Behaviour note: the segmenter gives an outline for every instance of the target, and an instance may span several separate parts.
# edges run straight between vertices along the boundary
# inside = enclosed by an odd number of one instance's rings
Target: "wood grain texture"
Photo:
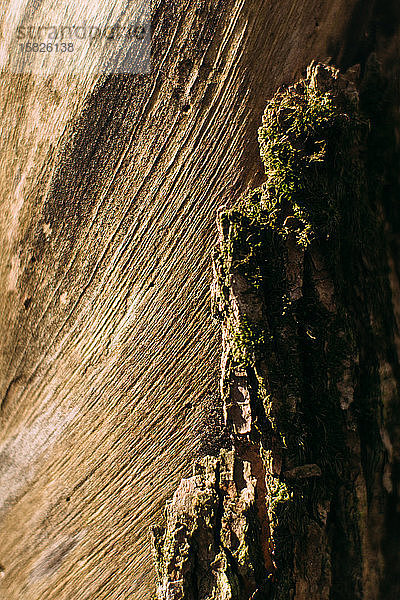
[[[148,525],[159,520],[161,509],[201,446],[205,408],[217,391],[220,345],[218,326],[212,323],[209,310],[210,250],[215,240],[215,210],[221,204],[234,202],[243,191],[261,179],[256,132],[267,99],[279,85],[294,80],[312,59],[351,61],[348,33],[350,24],[355,48],[364,34],[364,22],[353,18],[358,2],[341,0],[196,0],[155,1],[153,8],[153,59],[151,75],[95,77],[60,74],[49,77],[1,74],[0,193],[1,197],[0,318],[1,435],[0,456],[0,562],[4,571],[0,584],[0,596],[6,600],[149,599],[153,580],[148,537]]]

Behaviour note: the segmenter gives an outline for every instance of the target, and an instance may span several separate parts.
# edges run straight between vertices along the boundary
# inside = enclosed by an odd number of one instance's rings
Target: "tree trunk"
[[[217,458],[207,457],[196,464],[193,477],[181,483],[168,509],[166,527],[153,529],[153,545],[158,576],[157,599],[162,600],[181,598],[262,599],[396,598],[399,591],[399,570],[393,567],[393,553],[398,556],[400,530],[393,509],[393,470],[397,468],[388,431],[397,425],[398,394],[385,383],[388,372],[394,388],[398,385],[399,367],[394,338],[395,326],[383,220],[388,181],[398,176],[397,154],[387,129],[387,87],[372,56],[356,89],[360,69],[352,69],[343,76],[334,68],[312,63],[305,79],[277,93],[267,106],[259,133],[261,154],[266,170],[266,183],[242,198],[237,207],[218,214],[219,244],[214,257],[213,312],[222,322],[223,345],[221,386],[226,426],[231,428],[230,451],[222,450]]]
[[[152,4],[153,53],[151,74],[102,76],[58,74],[50,77],[2,72],[0,83],[1,124],[0,311],[1,426],[0,443],[0,595],[7,600],[150,598],[155,588],[148,528],[161,519],[162,509],[183,476],[165,528],[154,529],[158,598],[330,598],[399,598],[398,517],[399,442],[398,399],[400,220],[395,200],[396,179],[394,139],[397,114],[398,19],[393,7],[344,0],[259,2],[248,0],[157,1]],[[312,197],[320,197],[320,185],[334,201],[315,213],[308,207],[278,215],[278,229],[271,228],[258,193],[239,209],[227,210],[265,179],[257,148],[257,132],[267,102],[279,87],[296,81],[311,60],[328,60],[342,69],[361,62],[361,100],[348,119],[354,127],[343,148],[335,146],[328,173],[320,173],[325,137],[314,139],[312,149],[294,146],[298,153],[313,157],[317,180],[305,178]],[[220,387],[221,328],[210,316],[211,251],[216,242],[215,211],[222,205],[215,268],[215,307],[223,323],[223,375]],[[386,92],[373,69],[372,51],[376,51],[389,84]],[[6,33],[15,4],[6,0],[1,27]],[[228,425],[220,425],[221,391]],[[168,535],[178,534],[174,555]],[[197,459],[196,478],[187,478]],[[42,10],[51,9],[52,0],[43,0]],[[186,539],[188,561],[181,560]],[[268,140],[261,135],[265,156]]]

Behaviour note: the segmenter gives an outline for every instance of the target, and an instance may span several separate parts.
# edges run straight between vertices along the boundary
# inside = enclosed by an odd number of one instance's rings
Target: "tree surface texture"
[[[247,569],[236,587],[242,599],[255,593],[292,595],[293,581],[307,582],[306,563],[318,554],[318,543],[331,547],[333,569],[323,568],[319,554],[309,583],[304,583],[296,598],[329,598],[328,589],[334,585],[336,598],[398,598],[394,583],[385,574],[398,563],[392,533],[396,531],[396,477],[399,430],[392,412],[395,413],[400,318],[399,253],[400,219],[392,195],[395,178],[389,169],[396,130],[399,40],[397,11],[390,4],[356,0],[154,0],[152,4],[152,65],[150,74],[97,76],[60,73],[51,76],[3,73],[0,76],[0,597],[6,600],[150,600],[156,586],[151,558],[150,526],[162,521],[165,502],[189,478],[196,459],[199,477],[207,477],[211,497],[217,492],[215,471],[223,468],[227,484],[241,471],[243,488],[233,491],[231,510],[242,515],[244,528],[248,515],[234,507],[241,493],[261,530]],[[381,294],[369,296],[369,282],[377,285],[375,254],[358,249],[354,258],[357,285],[332,282],[340,286],[340,308],[352,322],[345,326],[343,360],[333,373],[332,386],[344,397],[358,356],[357,398],[368,397],[372,412],[358,420],[354,439],[349,439],[351,428],[343,427],[337,450],[330,431],[322,433],[322,444],[312,436],[323,429],[322,398],[318,391],[329,387],[319,335],[324,319],[331,327],[330,334],[341,340],[328,300],[315,297],[320,276],[317,250],[283,240],[280,231],[276,243],[308,255],[302,321],[302,369],[316,370],[306,375],[317,410],[307,409],[305,432],[311,438],[305,457],[300,461],[295,440],[298,429],[286,432],[282,422],[276,435],[287,435],[287,448],[281,457],[265,440],[262,467],[269,459],[297,491],[300,486],[308,500],[298,521],[311,520],[318,504],[331,503],[343,468],[346,480],[365,471],[335,502],[335,523],[342,523],[331,540],[325,530],[322,512],[317,531],[273,530],[271,514],[261,519],[269,489],[257,490],[247,464],[255,461],[254,448],[243,443],[235,460],[229,447],[231,434],[221,424],[225,384],[221,388],[220,358],[232,346],[227,336],[221,341],[221,325],[210,316],[211,251],[230,235],[225,227],[240,199],[266,182],[256,134],[268,102],[279,88],[298,81],[311,61],[330,62],[344,71],[359,62],[362,80],[375,51],[387,82],[387,118],[381,129],[366,131],[372,110],[365,95],[359,142],[365,176],[379,178],[379,195],[371,208],[379,217],[379,270],[385,264]],[[4,0],[0,16],[0,31],[6,39],[17,5],[21,15],[31,4]],[[369,510],[368,533],[365,514],[356,527],[346,519],[359,492]],[[377,165],[366,140],[370,134],[380,138]],[[272,384],[283,399],[286,389],[278,366]],[[229,569],[222,553],[218,569],[225,589]],[[384,406],[387,427],[378,429],[377,407]],[[383,474],[383,491],[378,483],[366,488],[373,474]],[[307,538],[314,541],[303,555],[296,544]],[[373,250],[376,229],[362,241]],[[368,353],[379,328],[381,346]],[[271,335],[279,335],[280,320],[271,322]],[[43,0],[41,10],[51,12],[53,0]],[[314,230],[303,214],[290,215]],[[234,364],[238,376],[252,365]],[[216,211],[228,215],[215,227]],[[357,231],[343,232],[344,240],[352,240]],[[304,397],[304,390],[290,392],[290,398]],[[364,331],[366,312],[371,316],[370,329]],[[327,435],[329,455],[321,458]],[[329,499],[320,487],[329,483]],[[347,340],[347,329],[360,336]],[[278,349],[277,358],[284,359],[285,348]],[[315,594],[311,586],[321,572]],[[342,451],[354,452],[354,463]]]

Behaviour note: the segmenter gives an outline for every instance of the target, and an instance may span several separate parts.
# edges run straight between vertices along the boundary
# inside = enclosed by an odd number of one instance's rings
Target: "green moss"
[[[261,190],[260,212],[265,212],[263,218],[284,237],[295,231],[298,243],[306,246],[317,236],[328,235],[334,231],[341,217],[338,180],[343,174],[340,159],[348,160],[363,123],[358,113],[356,104],[349,101],[343,110],[339,110],[331,92],[321,93],[309,84],[304,86],[298,85],[283,93],[277,95],[268,103],[259,132],[260,152],[264,163],[267,180]],[[290,221],[295,227],[285,224],[289,215],[294,218]],[[337,169],[334,177],[327,176],[332,174],[332,168]],[[255,202],[251,202],[253,210]]]
[[[243,318],[236,328],[232,331],[232,357],[235,365],[244,368],[254,363],[254,359],[255,355],[259,354],[260,348],[262,348],[264,344],[264,332],[261,328],[251,325],[247,319]]]

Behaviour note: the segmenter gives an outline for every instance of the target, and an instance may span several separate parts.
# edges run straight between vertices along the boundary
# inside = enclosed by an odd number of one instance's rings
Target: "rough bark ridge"
[[[213,314],[222,321],[223,346],[221,388],[226,423],[232,430],[232,452],[221,451],[219,458],[205,457],[195,468],[195,476],[182,482],[167,510],[166,528],[153,528],[153,544],[157,575],[157,599],[238,599],[371,599],[395,597],[395,578],[391,581],[382,547],[388,494],[393,497],[393,454],[386,422],[393,409],[393,392],[386,389],[384,372],[389,370],[396,388],[398,364],[394,343],[395,329],[382,216],[385,178],[381,161],[390,151],[381,130],[385,88],[372,57],[360,83],[356,67],[343,75],[331,67],[312,63],[304,80],[277,93],[267,106],[258,136],[267,179],[261,187],[246,195],[234,209],[220,211],[218,218],[219,244],[214,255]]]
[[[163,598],[186,598],[190,600],[200,598],[235,598],[244,591],[249,598],[262,583],[264,573],[263,558],[259,544],[254,544],[254,539],[258,539],[257,518],[256,480],[248,462],[239,458],[234,451],[222,450],[218,458],[207,456],[196,463],[193,478],[183,479],[167,510],[167,532],[165,538],[163,528],[154,528],[152,533],[156,559],[158,582],[157,596]]]

